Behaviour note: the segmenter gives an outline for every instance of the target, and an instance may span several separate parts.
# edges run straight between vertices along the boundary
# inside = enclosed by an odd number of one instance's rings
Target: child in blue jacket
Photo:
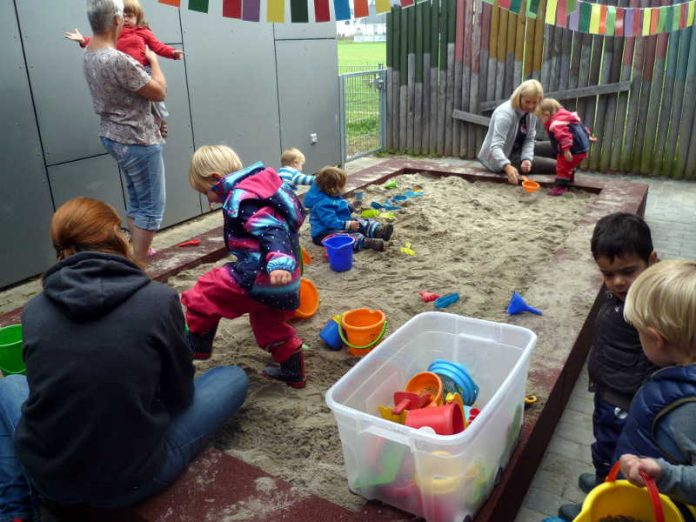
[[[251,326],[258,345],[270,354],[280,367],[268,367],[263,371],[266,376],[280,380],[297,389],[306,386],[302,342],[289,322],[299,304],[300,266],[299,230],[305,218],[305,211],[294,192],[275,172],[259,163],[244,168],[235,152],[227,146],[203,146],[196,150],[192,158],[189,179],[191,186],[206,197],[210,203],[222,203],[225,243],[234,260],[221,267],[214,268],[199,278],[193,288],[183,292],[181,301],[186,307],[186,321],[189,328],[189,340],[195,359],[206,359],[211,356],[213,340],[221,317],[232,319],[248,313]]]
[[[304,203],[310,210],[310,221],[312,241],[319,246],[327,236],[339,233],[346,233],[354,238],[354,252],[368,248],[378,251],[384,251],[385,242],[390,240],[393,232],[393,224],[381,224],[373,220],[356,218],[351,215],[360,207],[359,202],[351,204],[342,196],[347,180],[346,172],[336,167],[328,166],[321,169],[317,175],[315,181],[305,196]]]

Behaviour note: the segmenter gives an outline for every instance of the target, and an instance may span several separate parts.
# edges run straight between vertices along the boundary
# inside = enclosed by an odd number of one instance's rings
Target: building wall
[[[163,227],[179,223],[209,210],[201,198],[187,186],[188,163],[194,148],[204,144],[228,144],[236,150],[245,164],[263,160],[268,166],[277,166],[282,149],[292,146],[299,147],[307,157],[306,172],[314,172],[324,165],[340,163],[336,31],[335,24],[273,24],[248,22],[222,18],[222,0],[211,0],[208,14],[173,8],[150,0],[141,0],[151,28],[161,40],[185,51],[185,61],[160,60],[168,83],[169,135],[165,149],[167,207]],[[106,200],[121,212],[125,210],[124,186],[116,165],[98,141],[98,122],[82,71],[82,51],[78,45],[63,38],[63,31],[78,27],[83,34],[90,34],[82,0],[0,0],[0,122],[0,175],[3,181],[0,202],[0,233],[5,243],[0,252],[0,288],[38,274],[55,262],[48,233],[51,215],[61,203],[80,194]]]

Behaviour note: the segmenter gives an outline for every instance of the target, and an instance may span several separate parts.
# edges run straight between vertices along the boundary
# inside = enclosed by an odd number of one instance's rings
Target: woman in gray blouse
[[[151,66],[151,75],[134,59],[116,49],[116,41],[123,24],[123,0],[87,0],[87,14],[93,33],[93,37],[84,54],[83,69],[92,96],[95,112],[101,116],[100,137],[102,144],[117,162],[126,181],[128,196],[127,217],[135,255],[138,259],[143,260],[151,253],[150,246],[155,233],[161,225],[165,207],[165,178],[162,148],[164,141],[152,109],[152,102],[164,101],[166,94],[166,81],[158,62],[156,54],[148,49],[146,54]]]
[[[488,131],[478,156],[479,161],[490,171],[505,174],[509,184],[518,184],[520,173],[556,174],[556,152],[548,141],[535,142],[537,119],[534,113],[544,94],[542,85],[537,80],[527,80],[520,84],[511,95],[510,99],[496,108],[491,117]]]

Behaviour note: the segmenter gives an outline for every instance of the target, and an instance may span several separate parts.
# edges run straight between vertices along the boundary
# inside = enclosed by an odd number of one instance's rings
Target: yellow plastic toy
[[[406,242],[404,246],[400,248],[401,253],[403,253],[410,256],[415,256],[416,252],[412,249],[412,245],[410,242]]]
[[[642,476],[648,488],[639,488],[624,480],[615,480],[620,469],[620,465],[617,461],[613,466],[604,483],[594,488],[584,500],[581,512],[573,522],[599,522],[602,518],[623,516],[634,518],[642,521],[671,522],[685,522],[684,518],[677,507],[668,497],[659,493],[653,480],[646,475]],[[691,506],[692,512],[696,513]]]

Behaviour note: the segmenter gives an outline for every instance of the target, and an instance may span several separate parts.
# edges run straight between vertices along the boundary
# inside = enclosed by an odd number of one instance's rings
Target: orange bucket
[[[404,390],[419,395],[429,394],[432,398],[427,407],[435,407],[442,404],[443,384],[441,378],[436,374],[432,372],[421,372],[414,375],[408,382]]]
[[[300,305],[295,311],[294,317],[305,319],[312,317],[318,309],[320,300],[318,290],[311,280],[303,277],[300,282],[300,288],[299,293]]]
[[[529,180],[525,177],[524,176],[520,179],[522,179],[522,187],[525,192],[529,192],[530,193],[535,192],[540,188],[540,184],[534,181]]]
[[[357,356],[362,356],[366,354],[382,340],[387,326],[386,315],[380,310],[375,310],[364,308],[347,311],[341,317],[341,339],[349,348],[350,353]]]

